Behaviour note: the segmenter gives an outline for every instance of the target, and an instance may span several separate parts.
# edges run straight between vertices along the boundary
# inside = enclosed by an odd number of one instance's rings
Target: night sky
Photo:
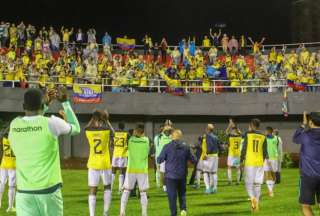
[[[80,0],[76,1],[68,0],[24,0],[18,1],[12,0],[6,1],[5,9],[1,6],[0,20],[19,22],[23,20],[27,23],[31,23],[37,26],[54,26],[79,27],[86,29],[93,26],[100,34],[106,31],[114,37],[126,35],[140,40],[146,32],[150,34],[154,40],[160,40],[164,35],[168,40],[170,44],[176,44],[181,38],[195,35],[198,38],[197,43],[201,42],[199,37],[209,33],[209,28],[213,27],[217,24],[225,24],[228,26],[222,31],[238,36],[243,34],[252,36],[254,39],[259,40],[264,36],[267,38],[266,43],[278,43],[291,42],[290,29],[290,0],[189,0],[129,0],[125,1],[117,0]]]

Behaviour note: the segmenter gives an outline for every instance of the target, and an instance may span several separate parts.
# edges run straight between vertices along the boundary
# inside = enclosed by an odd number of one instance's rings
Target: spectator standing
[[[179,201],[181,213],[180,215],[185,216],[187,215],[186,210],[186,181],[188,166],[188,161],[197,162],[191,153],[189,146],[187,146],[185,142],[181,141],[182,137],[182,132],[179,130],[174,130],[172,134],[172,142],[165,146],[157,159],[157,163],[166,163],[165,171],[167,191],[168,198],[171,214],[171,216],[177,216],[177,196],[179,197]]]
[[[210,39],[209,39],[207,35],[205,35],[203,40],[202,43],[203,49],[206,51],[208,51],[211,45]]]
[[[166,63],[167,61],[167,52],[168,46],[167,42],[165,38],[162,38],[162,40],[160,44],[161,55],[162,59],[162,63]]]
[[[153,48],[153,60],[154,62],[158,62],[159,51],[159,47],[157,42],[155,42],[155,44]]]
[[[59,51],[60,43],[61,39],[60,41],[60,37],[54,29],[50,35],[50,39],[49,37],[51,44],[51,48],[53,52],[55,52]]]
[[[83,33],[81,28],[79,28],[76,34],[76,39],[77,47],[80,48],[81,48],[83,43],[84,43],[84,33]]]
[[[70,41],[70,37],[73,33],[73,28],[71,28],[70,32],[68,29],[64,29],[64,26],[62,26],[61,30],[62,36],[62,40],[65,48],[66,47],[67,47]]]
[[[102,39],[102,44],[104,45],[108,45],[111,49],[112,47],[112,39],[110,35],[109,36],[108,32],[106,32]]]
[[[212,29],[210,27],[210,35],[213,41],[213,45],[216,47],[217,47],[221,44],[220,43],[219,39],[221,35],[221,30],[220,28],[218,33],[215,33],[217,32],[212,33]]]
[[[223,51],[225,52],[223,53],[227,53],[228,51],[229,37],[228,38],[227,34],[224,34],[221,41]]]
[[[25,24],[22,22],[17,26],[18,42],[18,47],[24,47],[26,38],[25,30],[26,28]]]
[[[262,38],[260,42],[256,41],[253,41],[251,37],[248,37],[248,39],[250,42],[252,46],[252,50],[253,54],[258,54],[260,52],[260,48],[262,47],[264,40],[265,42],[265,37]]]
[[[89,44],[92,43],[96,43],[96,30],[92,28],[88,30],[87,33],[87,39]]]
[[[233,37],[229,40],[228,44],[228,48],[231,55],[236,55],[238,53],[239,45],[238,40],[234,37],[236,36],[231,36]]]
[[[241,35],[239,42],[239,50],[241,55],[246,55],[246,51],[247,41],[244,35]]]

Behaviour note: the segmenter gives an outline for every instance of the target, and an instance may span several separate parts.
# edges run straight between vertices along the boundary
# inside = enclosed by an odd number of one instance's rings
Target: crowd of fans
[[[311,52],[303,44],[296,49],[287,50],[285,46],[278,50],[274,48],[268,51],[264,50],[263,44],[266,38],[256,41],[243,35],[238,39],[234,36],[229,37],[220,30],[216,32],[210,29],[210,36],[204,36],[202,43],[196,46],[196,38],[182,39],[177,46],[169,47],[165,37],[159,42],[154,42],[150,36],[146,35],[142,40],[144,47],[144,53],[134,49],[120,52],[114,45],[111,37],[107,32],[98,42],[95,29],[89,29],[86,33],[81,29],[76,30],[63,27],[59,29],[42,27],[38,29],[31,25],[26,25],[22,22],[18,25],[1,22],[0,29],[0,81],[5,86],[11,86],[14,80],[16,86],[25,87],[46,87],[56,83],[71,86],[75,83],[85,83],[104,84],[108,90],[117,92],[122,91],[188,91],[201,92],[224,91],[268,91],[280,90],[276,86],[287,84],[289,88],[295,91],[313,91],[318,90],[312,84],[320,84],[320,52]]]

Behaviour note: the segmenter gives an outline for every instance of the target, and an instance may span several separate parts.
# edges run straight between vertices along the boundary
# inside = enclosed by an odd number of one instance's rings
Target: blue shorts
[[[317,203],[320,203],[320,179],[319,177],[315,177],[301,176],[300,179],[300,193],[299,200],[300,204],[313,205],[315,204],[315,200],[317,199]]]

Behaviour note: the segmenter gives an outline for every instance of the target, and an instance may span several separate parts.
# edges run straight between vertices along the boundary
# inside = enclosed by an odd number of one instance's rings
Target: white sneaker
[[[12,207],[13,208],[9,208],[5,211],[8,213],[11,213],[16,212],[16,209]]]
[[[163,191],[166,192],[167,192],[167,190],[166,186],[163,186]]]
[[[187,214],[186,210],[182,210],[180,214],[182,216],[187,216]]]
[[[104,216],[109,216],[108,212],[104,212],[103,215]]]

